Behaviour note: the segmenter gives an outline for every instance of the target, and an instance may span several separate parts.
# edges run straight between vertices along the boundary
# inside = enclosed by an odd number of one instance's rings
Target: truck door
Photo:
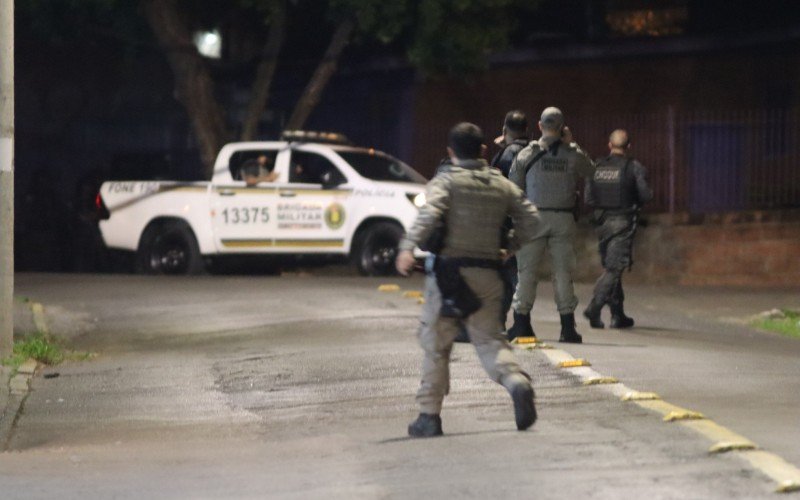
[[[272,251],[277,224],[275,216],[277,196],[277,189],[274,177],[282,171],[279,164],[281,157],[277,149],[269,150],[260,149],[236,151],[231,157],[229,166],[231,170],[232,182],[212,185],[211,198],[213,226],[217,250],[221,253],[266,253]],[[249,177],[249,182],[244,180]]]
[[[275,247],[281,251],[296,253],[338,253],[343,252],[348,223],[348,201],[352,190],[341,186],[348,181],[331,159],[320,153],[312,151],[305,151],[301,148],[291,150],[289,165],[289,183],[279,185],[276,212],[277,225]]]

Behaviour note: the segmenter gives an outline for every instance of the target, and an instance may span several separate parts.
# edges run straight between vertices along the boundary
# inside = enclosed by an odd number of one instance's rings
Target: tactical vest
[[[632,207],[635,201],[632,195],[632,187],[628,179],[628,168],[632,159],[628,159],[623,163],[619,161],[614,161],[614,157],[611,156],[599,161],[593,179],[593,191],[596,208],[607,209],[624,209]]]
[[[447,231],[442,255],[458,257],[497,258],[500,246],[500,229],[507,214],[509,190],[503,185],[506,181],[499,172],[488,167],[479,169],[469,169],[454,167],[449,173],[452,179],[450,194],[451,201],[446,220]]]
[[[570,209],[575,206],[576,198],[576,187],[577,177],[572,160],[571,154],[568,150],[561,148],[561,144],[558,140],[546,150],[538,150],[526,167],[526,193],[530,201],[541,209]]]

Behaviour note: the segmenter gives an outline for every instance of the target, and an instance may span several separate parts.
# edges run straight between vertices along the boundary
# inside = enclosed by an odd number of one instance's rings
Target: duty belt
[[[460,267],[469,267],[486,268],[498,270],[502,269],[502,264],[499,260],[491,259],[472,258],[464,257],[445,257],[446,260]]]
[[[536,208],[540,211],[559,212],[567,212],[572,213],[574,209],[574,207],[564,208],[548,208],[538,207]]]

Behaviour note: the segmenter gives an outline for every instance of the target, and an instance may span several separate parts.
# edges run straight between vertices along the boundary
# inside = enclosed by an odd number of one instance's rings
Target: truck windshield
[[[384,155],[375,153],[352,151],[347,152],[339,150],[338,154],[346,161],[362,176],[369,179],[379,181],[388,181],[414,183],[426,183],[426,178],[401,161],[397,159]]]

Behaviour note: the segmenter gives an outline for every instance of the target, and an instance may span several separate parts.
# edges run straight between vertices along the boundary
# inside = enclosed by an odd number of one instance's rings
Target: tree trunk
[[[340,24],[334,34],[324,56],[295,107],[290,119],[284,128],[290,130],[302,128],[311,113],[319,102],[322,92],[336,70],[339,58],[344,49],[349,44],[351,35],[355,27],[355,22],[351,19],[347,19]]]
[[[141,4],[146,18],[160,45],[165,52],[175,78],[176,97],[186,110],[198,141],[206,179],[211,178],[216,157],[220,149],[229,138],[229,134],[225,121],[225,116],[213,93],[213,83],[207,65],[195,47],[190,33],[179,13],[176,0],[142,0]]]
[[[280,2],[271,25],[268,39],[264,47],[261,60],[258,67],[250,98],[243,123],[241,135],[241,141],[247,141],[254,140],[257,132],[259,119],[265,108],[268,101],[270,88],[278,61],[278,57],[285,38],[286,29],[286,9],[285,2]]]

